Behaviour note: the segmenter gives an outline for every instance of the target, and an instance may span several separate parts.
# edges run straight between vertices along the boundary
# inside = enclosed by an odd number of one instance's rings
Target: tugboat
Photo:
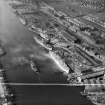
[[[38,68],[36,66],[35,61],[34,63],[31,59],[30,64],[31,68],[34,72],[39,73],[40,72]]]

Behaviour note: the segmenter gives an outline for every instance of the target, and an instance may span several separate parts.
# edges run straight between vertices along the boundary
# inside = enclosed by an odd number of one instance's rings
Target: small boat
[[[38,68],[36,66],[35,62],[31,61],[30,62],[31,69],[35,72],[38,73],[40,72]]]

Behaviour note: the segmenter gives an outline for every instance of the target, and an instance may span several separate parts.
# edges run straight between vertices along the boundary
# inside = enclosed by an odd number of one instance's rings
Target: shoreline
[[[6,76],[5,71],[6,70],[0,69],[0,93],[1,103],[0,101],[1,105],[14,105],[14,95],[11,91],[11,87],[7,84],[5,83],[7,82],[6,79],[5,74]],[[4,75],[4,76],[3,77],[3,75]]]

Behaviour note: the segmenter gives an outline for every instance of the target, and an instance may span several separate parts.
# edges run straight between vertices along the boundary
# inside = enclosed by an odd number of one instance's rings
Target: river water
[[[37,35],[36,34],[27,30],[27,28],[22,25],[19,20],[15,15],[10,7],[9,8],[8,2],[5,1],[7,0],[0,0],[0,39],[5,50],[6,50],[7,54],[1,58],[2,63],[6,72],[6,75],[9,82],[16,83],[67,83],[66,80],[66,78],[57,66],[47,55],[46,57],[47,51],[44,49],[33,40],[33,36]],[[42,104],[50,104],[65,105],[65,104],[72,105],[91,105],[90,101],[86,100],[87,99],[80,95],[80,91],[84,90],[83,89],[83,87],[79,87],[59,86],[49,86],[51,85],[46,86],[34,85],[35,86],[27,85],[11,85],[11,86],[13,89],[16,96],[16,104],[19,105],[38,105],[39,103]],[[20,61],[20,59],[29,58],[31,55],[34,56],[37,66],[40,71],[40,74],[35,73],[30,67],[31,66],[27,63],[24,63]]]

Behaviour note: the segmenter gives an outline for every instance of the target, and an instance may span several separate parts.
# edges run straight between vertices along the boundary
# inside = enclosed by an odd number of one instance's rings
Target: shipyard
[[[2,70],[8,69],[12,69],[20,67],[22,69],[27,66],[26,70],[31,72],[29,74],[33,76],[32,83],[34,83],[34,79],[38,83],[44,83],[48,82],[54,83],[58,83],[76,86],[84,86],[84,90],[82,93],[82,95],[87,97],[89,101],[95,105],[104,105],[105,103],[104,98],[105,94],[100,94],[105,92],[105,16],[104,8],[105,10],[105,4],[104,0],[101,2],[98,0],[95,1],[91,0],[62,0],[58,0],[56,6],[53,1],[49,0],[8,0],[9,7],[12,12],[10,13],[17,19],[14,19],[19,26],[14,25],[9,29],[13,31],[12,34],[16,34],[13,30],[15,27],[20,28],[16,30],[17,36],[11,36],[7,42],[6,48],[8,51],[6,56],[0,60],[4,62],[7,62],[7,64],[4,64],[4,69]],[[2,91],[0,92],[1,98],[4,94],[2,105],[13,105],[11,100],[6,101],[4,87],[7,88],[4,81],[0,70],[1,75],[0,82],[0,88]],[[21,57],[22,55],[23,59],[17,61],[18,57]],[[12,97],[11,94],[6,93],[8,97]],[[9,27],[8,23],[10,24],[10,21],[5,24]],[[25,76],[25,78],[27,81],[29,77]],[[7,43],[16,43],[10,45]],[[30,57],[31,53],[33,53],[33,56]],[[8,34],[3,40],[7,38]],[[41,56],[39,59],[37,55]],[[12,59],[10,62],[8,58]],[[46,64],[39,64],[44,62]],[[20,30],[21,34],[17,31]],[[21,65],[20,62],[24,62]],[[57,73],[60,73],[58,77]],[[100,102],[97,102],[99,98]],[[18,50],[14,47],[19,48]],[[16,50],[10,51],[12,49]],[[43,70],[38,69],[42,68]],[[25,30],[22,32],[21,30]],[[9,79],[13,81],[13,79]],[[25,71],[28,76],[27,72]],[[34,75],[35,73],[35,79]],[[99,96],[98,95],[99,92]]]

